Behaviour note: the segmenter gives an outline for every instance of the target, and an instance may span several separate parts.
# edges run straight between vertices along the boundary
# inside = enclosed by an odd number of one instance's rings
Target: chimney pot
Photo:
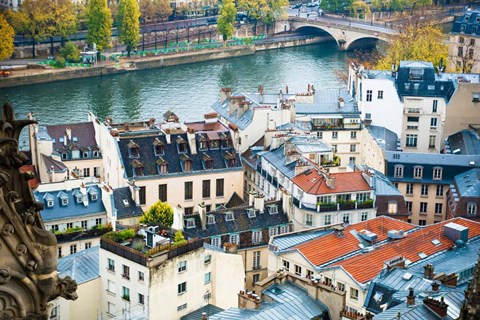
[[[409,295],[407,297],[407,306],[411,306],[415,304],[415,296],[413,288],[409,288]]]

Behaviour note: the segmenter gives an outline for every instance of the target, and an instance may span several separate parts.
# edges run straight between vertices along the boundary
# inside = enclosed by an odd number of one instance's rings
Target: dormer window
[[[397,214],[398,210],[398,203],[395,201],[389,201],[388,204],[388,213],[391,214]]]
[[[227,167],[235,167],[236,163],[236,157],[234,153],[231,153],[227,151],[224,156],[224,157],[226,161]]]
[[[130,140],[130,141],[127,145],[129,152],[129,157],[132,158],[139,158],[140,154],[139,153],[139,148],[138,144],[137,144],[132,140]]]
[[[83,195],[79,189],[76,189],[73,193],[73,195],[77,204],[78,204],[82,203]]]
[[[157,138],[155,138],[154,143],[153,141],[155,155],[157,156],[164,155],[165,153],[165,146],[162,141],[161,141]]]
[[[68,195],[64,192],[62,191],[58,193],[58,197],[60,200],[60,204],[63,206],[67,206],[68,204]]]
[[[269,213],[272,214],[277,214],[278,212],[278,206],[276,205],[270,205],[269,208]]]
[[[50,208],[54,206],[54,198],[51,194],[47,193],[46,193],[43,198],[44,198],[47,208]]]
[[[215,216],[213,215],[207,215],[207,224],[210,225],[215,224]]]
[[[394,177],[397,178],[403,178],[404,166],[402,165],[395,165],[394,170]]]
[[[156,163],[158,167],[158,170],[159,174],[167,174],[168,172],[168,162],[161,157],[158,158],[160,159],[157,159]]]
[[[92,153],[92,156],[95,157],[99,157],[99,152],[96,150],[95,149]]]
[[[61,200],[62,206],[67,206],[68,204],[68,198],[62,198]]]
[[[143,164],[139,161],[137,160],[133,160],[131,165],[132,165],[134,175],[137,176],[143,176],[143,168],[144,168]]]
[[[177,145],[179,154],[180,153],[186,153],[188,149],[187,148],[187,143],[182,137],[178,136],[176,140]]]
[[[199,143],[199,149],[202,151],[204,151],[208,149],[208,140],[206,138],[202,138]]]
[[[222,148],[226,149],[231,147],[230,139],[228,138],[226,138],[222,140]]]
[[[226,212],[225,215],[225,221],[234,221],[234,216],[233,212]]]
[[[187,230],[189,228],[195,228],[195,219],[193,218],[188,218],[190,219],[186,219],[186,226]]]
[[[247,209],[247,212],[248,218],[255,218],[256,216],[256,210],[252,208],[248,208],[250,209]]]
[[[62,160],[66,160],[68,157],[68,156],[66,152],[63,152],[62,155]]]
[[[95,189],[91,188],[90,187],[87,191],[87,192],[90,196],[91,201],[96,201],[98,197],[98,193]]]
[[[410,71],[409,75],[409,79],[415,81],[422,81],[424,76],[424,70],[421,68],[411,68]]]
[[[202,159],[204,167],[204,169],[213,169],[213,160],[208,154],[204,153],[203,152]]]
[[[422,179],[423,177],[423,167],[421,166],[415,166],[414,168],[414,172],[413,177],[416,179]]]
[[[88,157],[88,153],[89,152],[85,151],[83,153],[83,158],[88,158],[89,156]]]
[[[192,171],[192,161],[187,155],[183,154],[180,157],[182,167],[184,172],[188,172]]]
[[[220,140],[211,140],[210,143],[210,149],[218,149],[220,144],[219,141]]]

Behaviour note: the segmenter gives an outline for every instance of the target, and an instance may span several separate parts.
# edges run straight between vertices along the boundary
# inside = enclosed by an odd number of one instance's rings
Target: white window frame
[[[235,233],[236,234],[230,234],[229,237],[229,243],[235,244],[238,245],[239,243],[239,234]]]
[[[442,180],[443,174],[443,168],[438,167],[434,167],[436,168],[433,168],[433,174],[432,179],[435,180]]]
[[[402,165],[395,165],[394,168],[394,177],[397,178],[403,178],[404,170],[404,166]]]
[[[306,212],[304,217],[305,219],[305,225],[309,226],[313,226],[313,214],[307,213]]]
[[[278,234],[278,227],[272,227],[270,228],[269,229],[269,237],[270,237],[274,236]]]
[[[178,284],[177,287],[177,294],[180,295],[181,295],[187,292],[187,282],[185,281],[183,282]]]
[[[220,247],[221,245],[221,237],[212,237],[211,240],[211,245],[216,247]]]
[[[475,216],[477,213],[477,207],[476,203],[472,202],[468,202],[467,205],[467,216]]]
[[[257,244],[262,242],[262,231],[260,230],[255,230],[257,231],[252,231],[252,242],[253,244]]]
[[[423,177],[423,166],[414,166],[413,171],[414,171],[413,174],[414,179],[422,179]]]
[[[181,273],[187,270],[187,261],[185,260],[181,261],[180,261],[178,265],[178,273]]]

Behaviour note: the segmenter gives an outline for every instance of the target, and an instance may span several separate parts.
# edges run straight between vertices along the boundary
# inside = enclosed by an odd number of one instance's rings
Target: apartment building
[[[455,176],[447,193],[447,218],[461,217],[478,220],[480,213],[479,209],[480,207],[480,168],[474,168]]]
[[[112,240],[102,238],[101,243],[99,265],[101,278],[100,303],[100,311],[101,319],[116,317],[147,319],[155,318],[160,316],[166,319],[179,319],[183,316],[208,304],[213,304],[221,308],[226,308],[237,305],[237,292],[243,289],[244,283],[244,273],[241,256],[227,253],[220,249],[208,245],[204,245],[203,240],[193,240],[182,246],[171,245],[172,232],[168,230],[168,236],[157,227],[151,227],[143,232],[141,237],[137,236],[127,242],[117,243]]]
[[[265,196],[250,194],[248,205],[209,212],[206,211],[205,206],[200,206],[198,215],[183,216],[183,231],[190,238],[201,238],[215,247],[222,248],[230,252],[239,254],[242,258],[245,275],[245,289],[250,292],[254,287],[255,283],[266,278],[268,274],[267,263],[267,250],[269,239],[273,236],[290,232],[292,226],[282,205],[282,201],[275,201],[265,202]]]
[[[448,70],[453,70],[460,73],[479,73],[480,71],[479,59],[480,55],[480,39],[479,35],[480,25],[480,12],[476,10],[470,10],[465,12],[462,16],[455,16],[453,24],[448,41]]]
[[[342,228],[337,227],[332,229],[318,228],[275,237],[270,241],[269,250],[269,273],[273,274],[282,268],[301,277],[307,278],[345,293],[345,308],[342,316],[350,320],[355,313],[366,314],[366,300],[372,299],[369,293],[369,283],[383,273],[397,266],[402,266],[411,268],[420,264],[424,264],[427,259],[447,251],[460,239],[465,243],[469,241],[478,241],[480,234],[480,224],[471,220],[458,218],[421,228],[389,217],[382,216]],[[443,280],[448,281],[450,277],[444,276]]]

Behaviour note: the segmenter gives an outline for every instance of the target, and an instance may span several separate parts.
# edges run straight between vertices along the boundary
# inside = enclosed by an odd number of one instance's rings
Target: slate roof
[[[218,307],[212,304],[207,304],[207,305],[200,308],[186,315],[181,317],[180,320],[201,320],[202,318],[202,313],[206,313],[207,319],[212,316],[224,310],[224,309]]]
[[[329,175],[335,178],[334,188],[330,189],[326,184],[326,180],[323,174],[319,174],[317,170],[308,170],[292,178],[292,182],[305,192],[309,194],[313,194],[317,195],[339,193],[347,193],[363,191],[371,191],[372,189],[364,179],[361,172],[357,171],[353,172],[335,173]]]
[[[288,218],[283,211],[281,201],[265,203],[265,208],[263,213],[256,212],[255,217],[249,218],[247,210],[252,207],[245,206],[215,211],[206,214],[215,216],[215,224],[206,224],[206,228],[202,230],[202,226],[199,214],[185,216],[185,219],[194,218],[195,220],[195,227],[191,228],[184,227],[184,232],[188,237],[193,238],[197,237],[202,238],[243,232],[251,230],[260,229],[276,226],[289,224]],[[269,205],[277,205],[278,214],[269,214]],[[234,221],[226,221],[226,214],[231,212],[233,212],[234,217]]]
[[[317,319],[326,319],[321,316],[328,316],[328,309],[318,300],[313,299],[306,291],[288,281],[282,284],[275,284],[262,291],[262,294],[268,297],[273,302],[263,302],[258,310],[231,308],[209,317],[209,320],[231,320],[258,319],[267,320],[290,319],[304,320]]]
[[[291,162],[287,164],[283,146],[276,149],[266,152],[259,154],[259,156],[269,162],[275,169],[279,171],[289,179],[293,178],[295,174],[295,169],[296,161]]]
[[[415,61],[401,61],[396,75],[395,86],[400,97],[409,96],[432,97],[439,97],[443,98],[448,102],[455,91],[455,85],[453,81],[441,78],[439,79],[436,78],[435,70],[431,62]],[[411,71],[412,69],[423,70],[422,78],[417,80],[412,76]]]
[[[476,168],[467,171],[456,176],[455,177],[455,183],[457,188],[457,192],[459,196],[464,197],[480,197],[480,168]]]
[[[310,137],[303,136],[299,137],[294,137],[287,142],[292,143],[298,148],[300,152],[305,153],[327,153],[325,152],[331,153],[332,147],[327,143],[322,140],[315,137]]]
[[[369,125],[371,126],[366,126],[366,128],[369,132],[375,139],[378,145],[387,151],[397,151],[397,144],[398,138],[396,134],[392,131],[384,127]]]
[[[461,33],[469,36],[478,37],[480,34],[480,11],[474,10],[470,11],[467,11],[464,15],[455,17],[451,32],[453,34],[457,34]]]
[[[127,177],[139,179],[143,177],[147,178],[153,176],[160,177],[175,174],[191,174],[206,173],[218,170],[242,170],[242,165],[240,155],[236,153],[233,147],[203,150],[199,150],[200,146],[198,142],[196,144],[197,154],[193,155],[188,145],[186,153],[180,153],[178,147],[179,143],[188,141],[187,134],[185,133],[171,135],[171,143],[167,143],[165,135],[161,134],[148,134],[124,137],[118,142],[120,153],[124,164]],[[160,157],[168,163],[168,174],[160,174],[158,167],[156,162]],[[157,140],[162,142],[165,148],[165,153],[160,155],[155,155],[155,149],[153,143]],[[130,155],[128,144],[134,142],[139,148],[139,157],[135,158]],[[205,169],[202,156],[206,154],[213,159],[213,169]],[[192,171],[188,172],[184,172],[182,159],[185,160],[192,159]],[[234,167],[227,167],[226,159],[230,154],[234,155],[236,160]],[[134,175],[134,166],[143,167],[143,176]],[[231,140],[229,131],[224,133]]]
[[[354,98],[349,93],[347,89],[324,89],[322,90],[315,90],[314,103],[304,103],[296,102],[295,105],[297,115],[322,115],[341,114],[349,116],[359,116],[360,113]],[[344,99],[344,106],[339,108],[338,99],[340,98]]]
[[[232,208],[245,205],[246,203],[235,191],[231,196],[227,203],[225,205],[226,208]]]
[[[469,239],[480,236],[480,223],[470,220],[459,218],[455,218],[450,220],[427,226],[414,231],[409,234],[404,238],[389,242],[375,248],[373,251],[359,254],[341,261],[334,265],[340,266],[345,270],[359,283],[365,283],[376,277],[381,271],[385,262],[399,256],[405,257],[413,263],[417,262],[425,258],[420,256],[423,252],[427,257],[440,252],[451,248],[455,243],[444,234],[443,228],[446,223],[452,222],[469,228]],[[440,244],[436,245],[431,241],[434,239],[440,240]],[[329,244],[323,243],[324,247]]]
[[[45,203],[44,209],[40,212],[42,217],[45,222],[49,222],[59,220],[90,216],[102,214],[106,212],[105,208],[101,199],[101,191],[98,185],[87,185],[87,188],[91,188],[98,193],[97,200],[93,201],[90,195],[88,195],[88,204],[86,207],[83,202],[77,203],[75,196],[74,197],[75,192],[78,192],[79,188],[75,188],[69,191],[64,190],[43,192],[34,192],[35,199]],[[64,206],[61,204],[60,195],[65,194],[68,196],[68,204]],[[47,198],[51,198],[54,203],[54,207],[48,207],[44,201]]]
[[[360,250],[359,244],[363,242],[361,241],[354,231],[367,230],[377,234],[379,242],[387,239],[387,234],[388,230],[402,230],[406,232],[417,228],[416,226],[399,220],[384,216],[380,216],[369,220],[347,226],[343,231],[343,236],[340,237],[333,233],[326,234],[301,244],[296,247],[301,254],[315,266],[321,266],[325,264],[330,263],[336,259],[349,255]]]
[[[131,191],[129,187],[122,187],[124,188],[113,189],[113,202],[114,210],[116,210],[117,219],[122,219],[131,217],[135,217],[143,215],[143,211],[141,207],[136,205],[132,197]]]
[[[39,126],[39,134],[41,130],[43,134],[37,135],[38,139],[43,140],[42,137],[49,138],[54,140],[53,145],[53,149],[60,149],[64,147],[64,143],[59,140],[63,139],[67,128],[70,128],[71,130],[72,141],[81,146],[97,146],[95,138],[95,132],[94,127],[92,122],[84,122],[82,123],[75,123],[67,124],[51,125],[44,127],[48,136],[44,134],[44,129],[40,129],[41,127]]]
[[[480,155],[480,139],[478,134],[475,130],[469,129],[467,130],[463,130],[449,136],[447,139],[448,144],[450,148],[450,152],[457,151],[455,154],[470,155]]]
[[[52,167],[54,172],[66,172],[67,168],[64,163],[61,162],[54,159],[50,156],[44,155],[46,154],[41,154],[43,161],[44,164],[48,171],[51,171]]]
[[[99,268],[99,246],[95,246],[88,249],[86,249],[59,259],[58,264],[57,271],[59,272],[59,276],[63,277],[68,276],[72,277],[79,285],[83,283],[87,282],[100,277]]]

